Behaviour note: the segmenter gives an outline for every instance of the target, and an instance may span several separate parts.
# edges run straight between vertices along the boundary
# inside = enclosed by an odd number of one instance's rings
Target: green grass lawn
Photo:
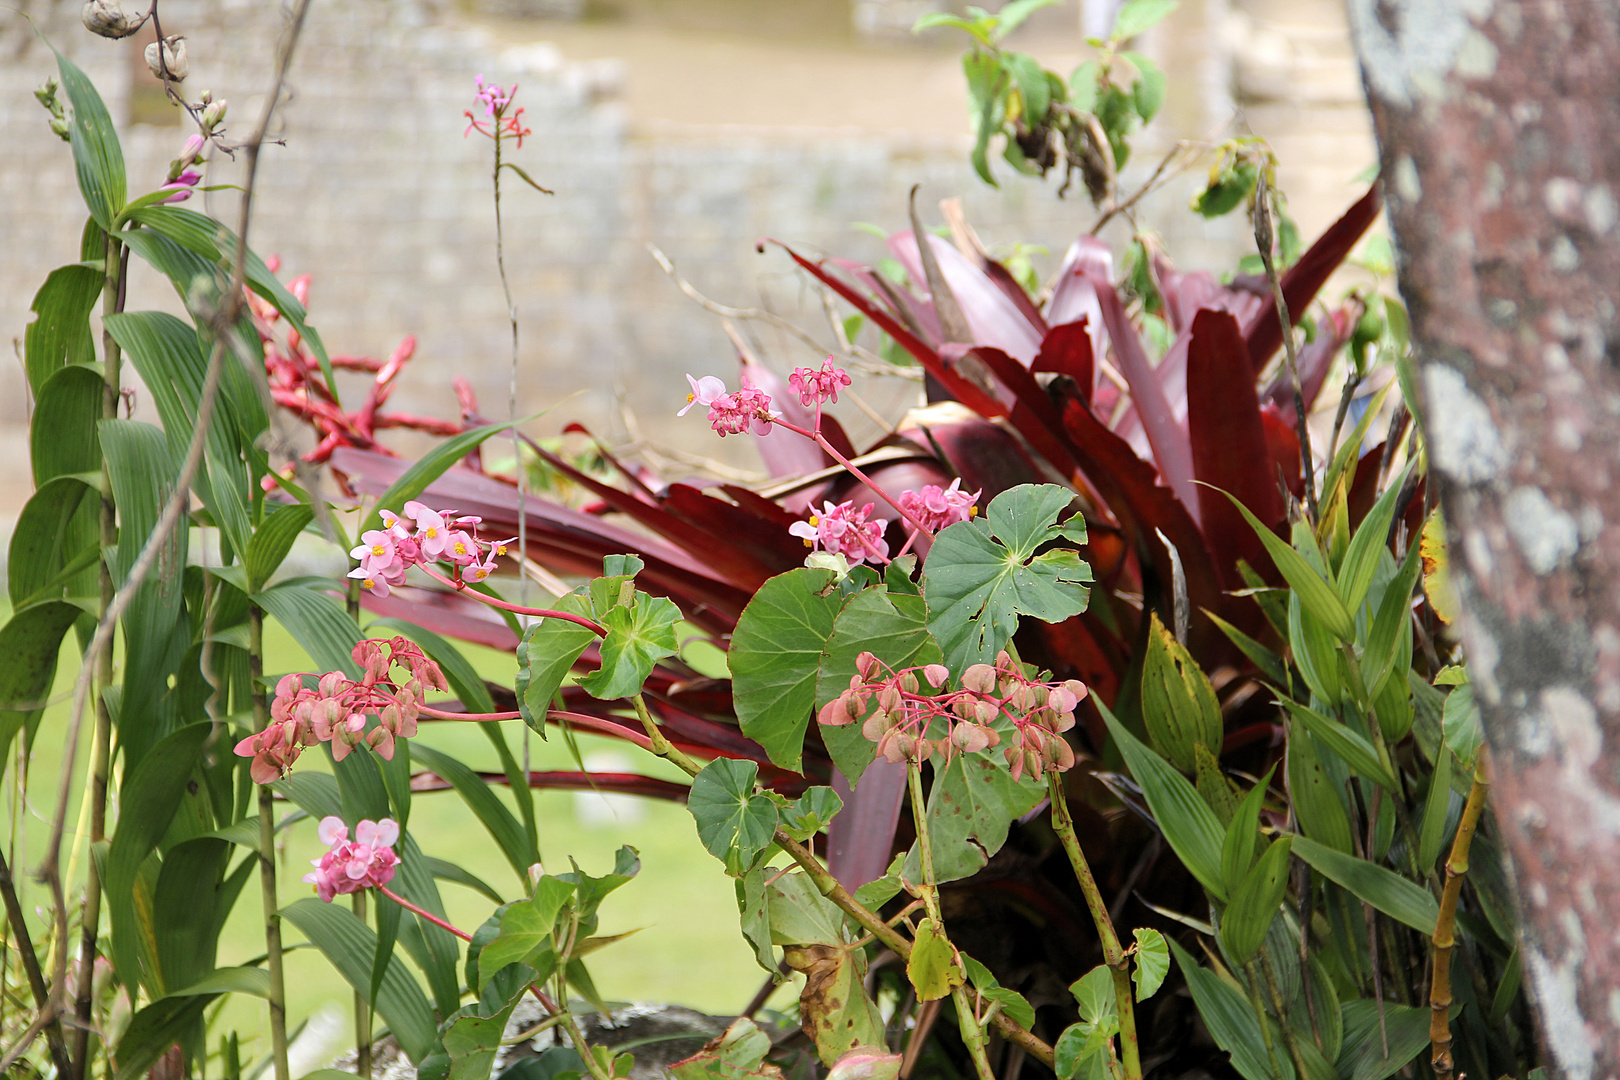
[[[575,792],[540,792],[536,798],[542,857],[547,872],[567,871],[572,858],[587,872],[605,873],[621,843],[637,847],[643,866],[639,877],[606,900],[601,913],[601,933],[640,932],[594,955],[589,964],[600,992],[609,999],[672,1002],[719,1014],[736,1013],[764,979],[740,933],[732,882],[698,841],[692,819],[682,805],[640,799],[623,811],[580,815]],[[476,818],[453,791],[416,795],[408,828],[425,853],[460,864],[510,899],[522,895],[518,877]],[[54,803],[78,650],[71,637],[62,654],[53,704],[42,722],[31,763],[26,820],[20,820],[19,872],[36,864]],[[349,987],[314,949],[289,953],[286,963],[289,1024],[295,1027],[319,1011],[335,1007],[348,1017],[353,1001]],[[262,913],[256,881],[244,889],[220,942],[219,964],[236,964],[263,953]],[[300,879],[321,851],[312,821],[302,821],[283,832],[278,889],[282,905],[313,893]],[[417,742],[453,754],[475,769],[499,770],[496,755],[485,735],[468,725],[423,722]],[[583,735],[577,742],[584,758],[610,752],[631,768],[667,778],[680,778],[675,768],[617,740]],[[450,920],[470,933],[493,908],[487,897],[459,885],[440,883]],[[266,669],[273,674],[312,668],[306,654],[279,626],[266,622]],[[263,1052],[263,1002],[236,997],[225,1004],[214,1030],[259,1034],[256,1051]],[[530,762],[535,769],[577,769],[565,740],[555,732],[547,742],[530,736]],[[510,685],[517,666],[512,655],[470,645],[464,651],[483,675]],[[68,824],[69,844],[76,819],[88,746],[88,723],[79,753]],[[323,753],[311,750],[298,761],[297,770],[329,768]],[[504,726],[514,752],[518,754],[524,725],[515,721]],[[45,905],[44,889],[29,883],[23,906]],[[287,944],[300,941],[296,928],[284,923]],[[516,812],[511,792],[500,786],[499,797]],[[4,810],[9,830],[14,814],[8,797]],[[77,876],[82,883],[85,855],[79,855]]]

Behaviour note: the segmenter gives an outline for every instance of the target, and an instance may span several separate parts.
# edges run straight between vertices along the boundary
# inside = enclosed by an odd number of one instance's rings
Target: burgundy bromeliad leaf
[[[1073,379],[1083,399],[1089,402],[1093,394],[1095,377],[1095,363],[1089,319],[1083,316],[1079,320],[1055,326],[1049,331],[1031,368],[1033,372],[1049,372],[1066,376]]]
[[[972,344],[999,348],[1027,366],[1036,356],[1046,329],[1044,322],[1036,323],[994,281],[955,247],[941,238],[929,236],[930,245],[949,290],[953,294],[973,336]],[[914,282],[926,282],[915,236],[910,230],[889,236],[888,245]]]
[[[1237,320],[1229,312],[1199,311],[1192,325],[1187,368],[1190,443],[1196,478],[1205,486],[1198,487],[1203,532],[1227,588],[1242,587],[1236,564],[1242,558],[1255,568],[1265,565],[1263,544],[1222,492],[1233,494],[1269,527],[1282,520],[1284,509],[1275,478],[1245,344]]]

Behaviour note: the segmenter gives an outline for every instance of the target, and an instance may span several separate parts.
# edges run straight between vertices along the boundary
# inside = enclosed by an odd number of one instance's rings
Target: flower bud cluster
[[[328,815],[318,825],[318,839],[330,849],[311,863],[316,869],[301,880],[313,884],[320,900],[329,903],[338,895],[346,895],[368,888],[383,886],[392,880],[400,860],[392,849],[400,834],[398,824],[388,817],[379,821],[363,820],[357,824],[354,841],[349,841],[347,827],[341,818]]]
[[[794,369],[789,376],[789,385],[798,395],[802,405],[809,407],[829,400],[836,403],[838,387],[852,385],[852,380],[845,370],[834,366],[833,357],[829,355],[820,369],[802,367]]]
[[[518,89],[516,82],[508,90],[493,82],[487,83],[480,73],[475,79],[475,98],[485,111],[483,120],[469,110],[463,110],[470,124],[464,132],[464,137],[475,130],[497,142],[502,138],[515,138],[520,149],[523,141],[532,131],[522,125],[523,108],[510,109]]]
[[[351,656],[364,672],[357,682],[336,671],[321,675],[314,690],[305,685],[305,673],[292,673],[279,680],[267,728],[236,743],[235,754],[252,758],[251,777],[257,783],[268,783],[286,775],[305,747],[321,742],[331,742],[333,758],[339,761],[362,742],[385,759],[392,760],[396,738],[412,738],[417,732],[417,721],[427,690],[449,690],[440,668],[412,641],[398,636],[390,640],[368,639],[356,645]],[[369,732],[365,729],[371,716],[379,722]],[[404,668],[404,678],[393,674],[395,667]]]
[[[456,581],[480,582],[494,572],[496,558],[507,553],[508,546],[516,542],[516,537],[493,542],[480,539],[476,533],[481,517],[457,516],[451,511],[435,511],[414,500],[405,504],[405,519],[384,508],[381,512],[384,529],[364,532],[361,544],[350,552],[361,564],[347,576],[358,579],[366,590],[382,598],[404,583],[408,567],[442,561],[451,563]]]
[[[71,141],[70,128],[63,106],[57,96],[61,84],[53,75],[34,91],[34,96],[50,114],[51,118],[49,124],[51,131],[64,141]]]
[[[858,564],[868,559],[875,563],[886,561],[889,548],[883,535],[888,523],[887,519],[870,517],[876,504],[868,503],[856,511],[853,500],[835,505],[827,501],[819,514],[813,512],[805,522],[797,522],[789,527],[790,534],[801,538],[806,547],[844,556],[852,564]]]
[[[861,653],[849,688],[821,709],[817,721],[831,727],[861,722],[864,736],[876,744],[875,755],[895,763],[923,761],[937,753],[947,761],[957,753],[973,753],[1000,746],[1004,735],[993,725],[1004,720],[1013,728],[1003,752],[1015,779],[1027,772],[1038,780],[1048,770],[1065,771],[1074,765],[1074,752],[1062,734],[1074,725],[1074,712],[1088,688],[1076,679],[1053,684],[1031,678],[1003,650],[994,664],[973,664],[962,674],[957,691],[946,691],[949,670],[938,664],[893,671],[869,652]]]

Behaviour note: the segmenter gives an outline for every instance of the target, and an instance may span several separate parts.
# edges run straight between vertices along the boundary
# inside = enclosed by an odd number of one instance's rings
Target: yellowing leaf
[[[931,919],[924,919],[918,926],[911,955],[907,965],[907,973],[920,1001],[929,1001],[944,998],[953,988],[962,984],[962,975],[953,965],[953,952],[948,941],[937,932]]]
[[[1449,558],[1443,519],[1440,508],[1436,506],[1422,528],[1420,542],[1424,591],[1437,617],[1448,625],[1454,622],[1458,607],[1457,594],[1449,573]]]

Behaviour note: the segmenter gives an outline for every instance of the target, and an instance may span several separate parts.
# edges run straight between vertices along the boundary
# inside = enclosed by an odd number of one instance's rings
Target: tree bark
[[[1620,5],[1606,0],[1347,0],[1379,142],[1390,218],[1400,257],[1400,286],[1412,317],[1431,476],[1446,515],[1462,607],[1461,632],[1494,757],[1492,807],[1514,863],[1522,912],[1523,951],[1549,1064],[1571,1079],[1620,1073],[1620,684],[1620,378],[1616,313],[1620,284]]]

